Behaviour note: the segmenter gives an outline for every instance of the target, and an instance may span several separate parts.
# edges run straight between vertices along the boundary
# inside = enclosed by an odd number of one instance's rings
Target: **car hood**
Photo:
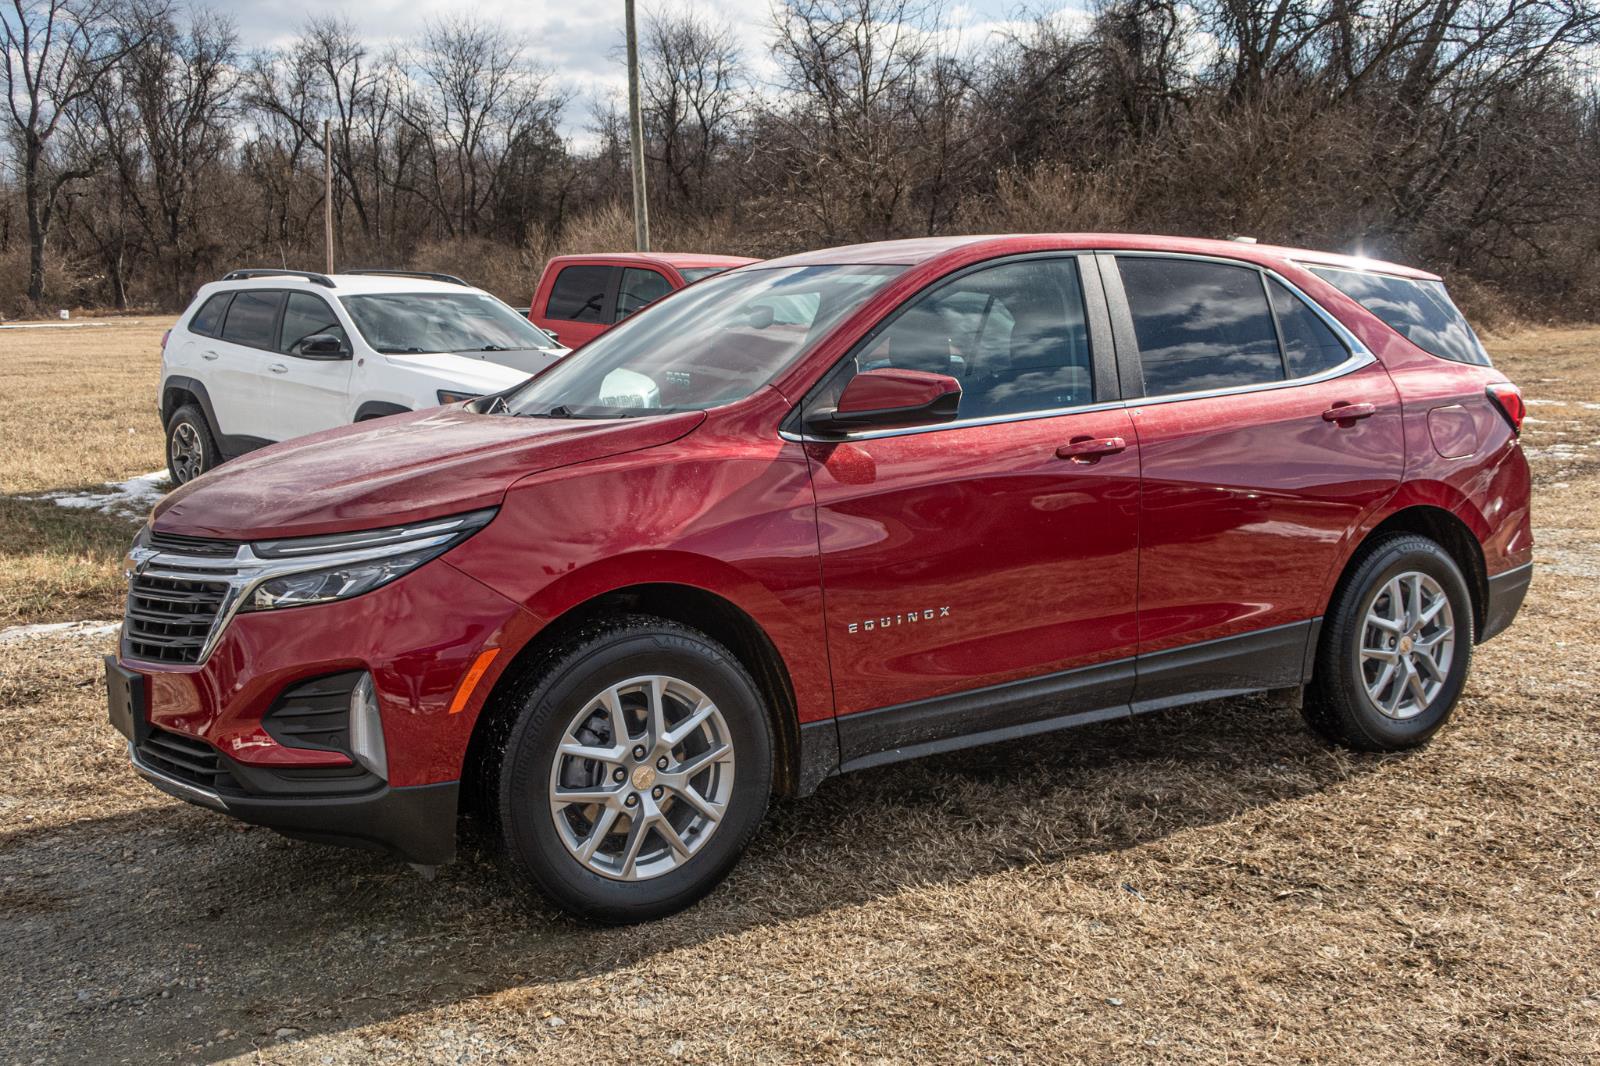
[[[541,370],[553,360],[541,359],[535,369],[526,370],[481,357],[508,353],[433,353],[429,354],[392,354],[381,356],[393,367],[413,375],[432,380],[437,387],[458,391],[486,394],[498,392],[523,382],[529,375]],[[520,355],[543,355],[539,352],[527,352]]]
[[[323,534],[400,524],[499,504],[511,483],[529,474],[665,444],[688,433],[704,419],[702,411],[617,420],[579,420],[479,415],[456,406],[395,416],[335,429],[274,445],[228,463],[172,492],[156,506],[152,520],[159,531],[184,535],[247,540]]]

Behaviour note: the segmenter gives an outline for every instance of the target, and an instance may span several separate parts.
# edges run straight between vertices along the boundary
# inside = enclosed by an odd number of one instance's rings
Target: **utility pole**
[[[650,249],[648,210],[644,162],[643,128],[640,100],[640,83],[635,15],[635,0],[625,0],[627,51],[629,86],[630,138],[636,251],[647,253]]]
[[[325,272],[331,275],[334,271],[334,218],[332,192],[332,165],[331,120],[324,119],[324,198],[325,260]]]

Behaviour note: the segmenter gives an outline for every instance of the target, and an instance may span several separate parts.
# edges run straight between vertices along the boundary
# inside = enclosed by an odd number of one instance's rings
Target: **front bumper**
[[[112,720],[129,739],[133,768],[153,785],[178,798],[299,838],[387,850],[419,863],[438,864],[453,856],[459,782],[476,715],[512,654],[497,655],[464,704],[451,711],[459,686],[478,655],[488,648],[519,648],[533,630],[531,618],[515,604],[439,558],[373,592],[344,601],[235,615],[212,651],[199,665],[159,664],[112,656],[107,666]],[[287,692],[314,680],[354,671],[371,674],[389,758],[387,782],[336,751],[281,743],[263,720]]]
[[[248,823],[263,826],[298,839],[388,852],[418,864],[437,865],[454,858],[459,782],[398,788],[384,785],[365,793],[349,796],[264,797],[221,792],[196,785],[158,769],[142,759],[135,743],[129,742],[130,762],[137,773],[161,791],[180,799],[224,813]]]

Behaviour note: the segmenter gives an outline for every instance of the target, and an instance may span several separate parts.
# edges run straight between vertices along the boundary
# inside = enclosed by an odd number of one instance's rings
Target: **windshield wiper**
[[[567,419],[575,417],[570,407],[565,404],[558,404],[543,412],[528,412],[524,417],[562,418]]]

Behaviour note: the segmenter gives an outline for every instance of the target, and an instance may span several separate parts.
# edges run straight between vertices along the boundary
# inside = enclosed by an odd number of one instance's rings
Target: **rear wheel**
[[[699,632],[665,620],[636,616],[607,623],[561,651],[511,695],[521,708],[506,743],[499,784],[500,827],[514,869],[573,914],[609,923],[648,920],[688,907],[712,889],[730,871],[764,817],[771,786],[773,744],[757,686],[729,651]]]
[[[1441,728],[1457,703],[1467,676],[1474,640],[1472,604],[1464,577],[1450,555],[1431,539],[1398,533],[1371,545],[1342,585],[1324,622],[1313,681],[1304,706],[1307,722],[1325,738],[1363,751],[1396,751],[1421,744]]]
[[[168,470],[174,485],[181,485],[214,468],[220,461],[221,457],[204,415],[196,405],[187,404],[178,408],[169,420],[166,429]]]

